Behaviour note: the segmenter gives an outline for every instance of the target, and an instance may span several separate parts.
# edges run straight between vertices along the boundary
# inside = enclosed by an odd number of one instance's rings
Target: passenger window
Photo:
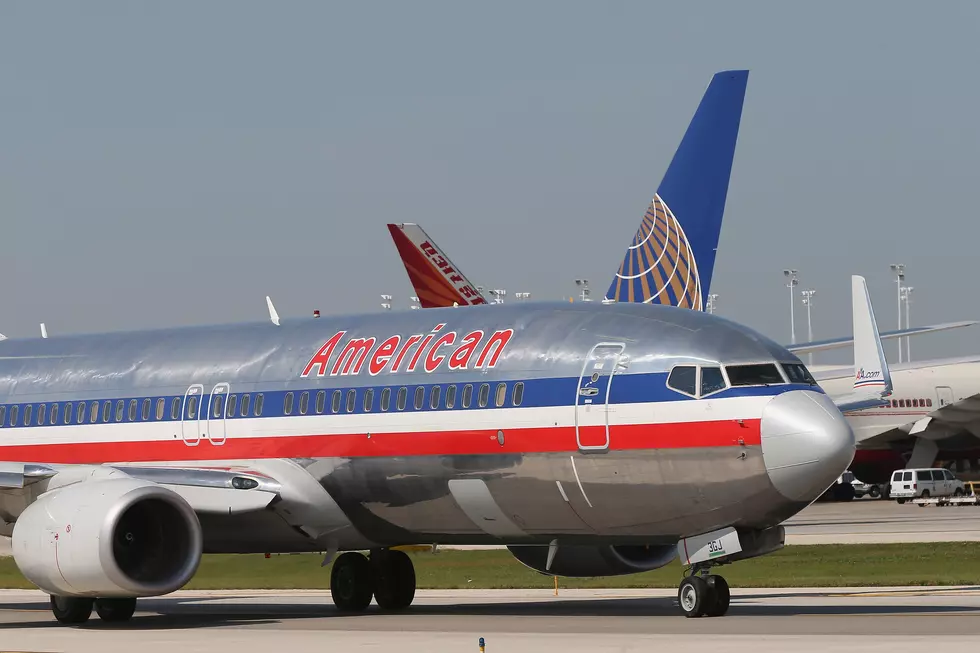
[[[89,423],[97,423],[99,420],[99,415],[100,405],[98,401],[94,401],[91,405],[90,413],[89,418]]]
[[[520,406],[522,403],[524,391],[524,382],[517,382],[514,386],[513,393],[512,402],[514,406]]]
[[[462,408],[466,409],[470,407],[472,400],[473,387],[470,383],[464,386],[462,393]]]
[[[156,402],[155,419],[158,421],[162,420],[164,417],[166,405],[166,400],[163,398],[158,398]]]
[[[424,387],[418,386],[415,391],[414,406],[416,410],[420,410],[423,406],[424,400]]]
[[[732,386],[748,386],[782,384],[784,383],[776,365],[771,364],[761,364],[726,366],[726,371],[730,382]]]
[[[898,471],[897,471],[893,473],[892,482],[900,482],[902,478],[902,472]]]
[[[480,387],[478,397],[478,403],[480,408],[483,408],[487,406],[489,399],[489,384],[483,383]]]
[[[916,478],[918,482],[932,481],[931,475],[929,471],[917,471],[916,474]]]
[[[24,420],[23,422],[24,426],[32,426],[32,421],[33,405],[26,405],[24,411]]]
[[[943,471],[939,470],[932,470],[932,480],[937,481],[941,481],[946,480],[944,476]]]
[[[917,399],[913,399],[912,402],[913,407],[919,407],[919,400]]]
[[[63,419],[65,424],[67,425],[71,423],[73,415],[73,405],[70,401],[65,405],[64,414],[63,412],[64,417]],[[0,418],[0,425],[2,425],[2,418]],[[84,412],[83,410],[80,412]]]
[[[233,394],[228,397],[227,404],[226,416],[233,419],[236,415],[237,411],[238,396],[235,394]]]
[[[441,386],[435,385],[437,386],[433,386],[430,392],[430,409],[438,409],[440,400],[441,390]]]
[[[59,414],[59,404],[55,403],[51,405],[50,414],[50,424],[54,425],[57,423]]]
[[[502,407],[506,400],[507,392],[507,388],[506,383],[501,383],[497,385],[495,396],[495,403],[496,407]]]
[[[724,389],[727,387],[720,368],[716,367],[701,367],[701,384],[700,396],[706,396]]]
[[[249,415],[250,401],[250,396],[251,395],[247,394],[242,395],[240,413],[240,417],[246,417]]]
[[[903,482],[908,482],[912,481],[912,472],[904,472],[903,477]]]
[[[900,399],[899,402],[899,407],[903,408],[906,407],[906,403],[905,399]]]
[[[955,480],[955,478],[953,474],[948,470],[944,470],[945,479],[948,480]]]
[[[447,387],[446,399],[445,400],[447,409],[453,409],[455,405],[456,389],[456,385],[451,385]]]
[[[10,406],[10,426],[18,426],[18,415],[19,409],[17,405]]]
[[[371,388],[367,388],[364,393],[363,408],[364,412],[370,412],[373,408],[373,400],[374,390]]]
[[[77,416],[76,423],[80,424],[84,423],[86,410],[86,402],[80,402],[77,406]]]
[[[380,398],[380,406],[382,412],[388,412],[390,405],[390,398],[391,388],[384,388],[381,393]]]
[[[104,424],[110,422],[112,410],[111,401],[104,401],[102,407],[102,420]]]
[[[256,396],[254,404],[254,409],[253,411],[254,415],[258,417],[262,415],[264,406],[264,394],[259,392]]]
[[[224,394],[216,394],[212,396],[212,407],[211,414],[213,418],[217,418],[221,417],[224,413],[223,409],[224,403]]]
[[[136,421],[137,410],[138,404],[137,400],[133,399],[129,402],[128,418],[130,422]]]
[[[930,398],[926,400],[926,403],[927,407],[932,407],[933,403],[931,398]]]
[[[400,387],[397,393],[397,410],[401,411],[405,409],[407,405],[407,387]]]
[[[147,398],[143,402],[141,415],[143,421],[147,421],[150,417],[151,405],[151,400]]]
[[[177,397],[172,400],[171,407],[171,419],[175,420],[179,419],[181,412],[181,398]]]
[[[325,409],[325,391],[321,390],[316,394],[315,408],[316,414],[322,414]]]
[[[347,392],[346,411],[351,414],[354,410],[356,401],[356,390],[352,389]]]
[[[42,404],[38,406],[38,412],[37,425],[41,426],[45,425],[46,417],[46,404]]]
[[[284,415],[291,415],[293,410],[293,394],[293,392],[286,393],[284,400]]]
[[[336,413],[340,412],[342,399],[342,393],[339,389],[333,392],[332,398],[331,409],[332,413]]]
[[[197,411],[198,397],[195,395],[191,395],[193,396],[188,397],[187,404],[187,419],[197,419]]]
[[[696,383],[697,371],[695,366],[676,366],[671,371],[668,377],[667,382],[668,387],[675,390],[692,396],[696,395]]]
[[[117,400],[116,404],[115,413],[115,422],[122,422],[125,409],[125,402],[122,400]]]
[[[2,427],[6,425],[5,418],[6,420],[6,406],[0,406],[0,427]]]
[[[301,415],[306,415],[308,411],[309,396],[309,392],[303,392],[300,397],[299,411]]]

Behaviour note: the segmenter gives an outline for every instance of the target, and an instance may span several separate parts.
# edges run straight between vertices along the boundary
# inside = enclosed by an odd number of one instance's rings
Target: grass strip
[[[785,587],[980,585],[980,542],[954,543],[870,544],[793,546],[766,556],[718,568],[732,586],[778,588]],[[320,568],[321,556],[316,554],[275,555],[267,559],[261,554],[242,555],[205,555],[195,578],[188,584],[187,589],[325,589],[329,587],[330,567]],[[441,550],[436,553],[422,552],[409,553],[416,567],[418,588],[422,589],[551,588],[554,582],[552,577],[527,569],[504,550],[457,551]],[[560,586],[568,588],[674,588],[682,577],[682,566],[677,561],[658,570],[625,576],[576,579],[559,578]],[[34,588],[19,572],[12,558],[0,558],[0,588]]]

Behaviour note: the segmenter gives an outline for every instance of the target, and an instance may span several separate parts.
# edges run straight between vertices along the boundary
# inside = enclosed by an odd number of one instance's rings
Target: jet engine
[[[677,555],[676,545],[614,545],[600,546],[558,545],[551,567],[547,569],[549,546],[514,545],[507,548],[524,565],[539,572],[551,575],[570,577],[589,577],[622,575],[643,572],[662,567],[670,563]]]
[[[18,517],[12,533],[12,548],[16,564],[26,578],[46,592],[59,596],[126,597],[162,595],[179,589],[189,581],[196,571],[202,555],[202,534],[197,515],[180,495],[155,483],[126,477],[68,484],[42,495]]]

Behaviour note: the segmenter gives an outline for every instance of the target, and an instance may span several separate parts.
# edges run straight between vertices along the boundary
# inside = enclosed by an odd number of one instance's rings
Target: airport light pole
[[[530,293],[528,292],[516,292],[518,293],[514,293],[515,300],[516,299],[520,301],[521,300],[525,300],[530,298]]]
[[[905,306],[905,328],[907,331],[910,327],[910,309],[911,297],[914,287],[910,286],[906,286],[902,288],[902,296]],[[905,336],[906,356],[906,362],[911,362],[910,343],[910,336]]]
[[[393,296],[388,294],[381,294],[381,298],[383,302],[380,306],[385,310],[391,310],[392,306],[391,301],[392,303]]]
[[[788,280],[786,285],[790,290],[790,296],[791,300],[790,307],[791,333],[791,344],[796,344],[795,327],[795,288],[798,284],[798,270],[792,269],[784,269],[783,271],[784,277]]]
[[[809,289],[801,290],[802,302],[806,308],[807,318],[807,328],[808,342],[813,342],[813,337],[811,317],[812,298],[816,293],[815,289]],[[813,353],[812,351],[808,353],[808,365],[812,367],[813,363]]]
[[[898,329],[902,330],[902,289],[905,276],[905,264],[891,264],[890,268],[896,275],[898,309]],[[898,351],[899,353],[898,362],[901,363],[903,358],[903,352],[902,339],[898,337]]]
[[[492,303],[497,304],[502,304],[504,300],[503,299],[507,292],[505,289],[491,289],[489,292],[494,298]]]
[[[718,294],[714,293],[715,294],[709,294],[707,298],[706,309],[709,314],[713,314],[716,307],[717,297],[718,299]]]
[[[409,298],[411,302],[410,309],[415,310],[419,309],[421,308],[420,304],[419,299],[417,296],[413,296]]]
[[[575,279],[575,285],[581,289],[581,293],[580,297],[581,301],[586,302],[591,301],[590,296],[589,285],[589,281],[586,279]]]

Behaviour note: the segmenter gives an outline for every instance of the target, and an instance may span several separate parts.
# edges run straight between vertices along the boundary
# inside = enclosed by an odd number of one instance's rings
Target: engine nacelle
[[[155,483],[126,477],[75,483],[48,492],[27,507],[17,520],[12,533],[12,548],[16,564],[26,578],[46,592],[60,596],[126,597],[162,595],[179,589],[192,578],[200,562],[203,545],[202,531],[196,514],[181,496]]]
[[[559,545],[550,569],[546,569],[549,546],[516,545],[507,547],[518,561],[534,570],[551,575],[570,577],[589,577],[623,575],[643,572],[662,567],[670,563],[677,555],[676,545],[665,545],[567,546]]]

